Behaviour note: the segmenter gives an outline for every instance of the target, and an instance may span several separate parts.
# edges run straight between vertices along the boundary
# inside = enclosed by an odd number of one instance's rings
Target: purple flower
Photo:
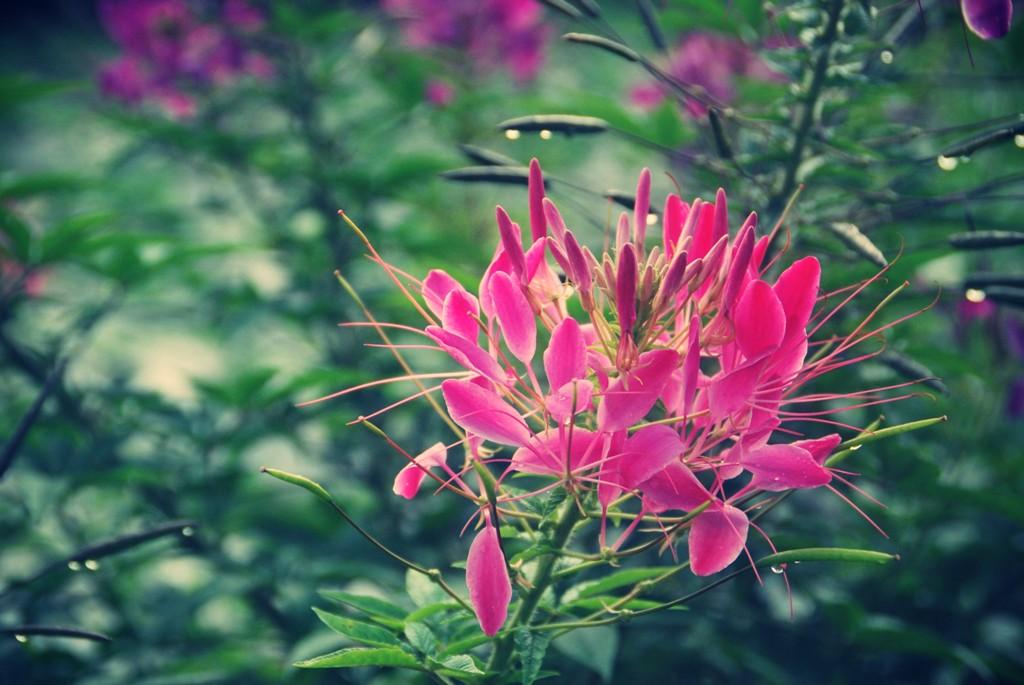
[[[403,37],[408,46],[421,50],[444,48],[463,53],[473,68],[482,73],[503,69],[521,84],[533,79],[541,68],[549,34],[548,27],[543,24],[541,6],[534,0],[381,0],[382,8],[401,23]]]
[[[702,88],[714,100],[727,105],[735,98],[735,77],[745,77],[763,80],[780,80],[782,76],[772,70],[749,46],[734,38],[719,34],[700,32],[687,35],[671,55],[667,71],[672,77],[685,84]],[[649,83],[635,87],[630,94],[631,101],[642,108],[651,108],[661,103],[668,94],[664,86],[656,83]],[[685,105],[687,113],[696,118],[706,114],[706,105],[689,98]]]
[[[1012,19],[1013,5],[1012,0],[962,0],[961,7],[965,23],[971,31],[986,41],[1004,37],[1009,31]]]
[[[227,0],[220,18],[200,16],[185,0],[101,0],[99,7],[100,17],[109,34],[122,48],[122,55],[103,66],[99,75],[101,91],[107,96],[129,105],[138,105],[146,101],[156,102],[172,115],[180,118],[192,116],[197,106],[195,91],[228,84],[245,74],[268,79],[274,72],[273,66],[266,56],[250,47],[248,36],[263,26],[263,13],[243,0]]]

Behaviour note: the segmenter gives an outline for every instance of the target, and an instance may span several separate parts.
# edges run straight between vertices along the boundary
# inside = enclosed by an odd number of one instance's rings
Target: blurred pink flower
[[[729,105],[735,97],[735,81],[738,76],[762,80],[775,81],[784,78],[758,57],[755,51],[741,41],[732,37],[713,33],[700,32],[687,35],[670,57],[667,71],[672,77],[686,85],[703,88],[712,100]],[[635,86],[630,93],[632,103],[644,109],[654,108],[670,94],[664,85],[652,82]],[[685,107],[687,113],[696,118],[704,115],[707,109],[705,105],[693,99],[687,99]]]
[[[248,36],[263,26],[263,13],[243,0],[227,0],[220,17],[206,17],[195,11],[199,6],[180,0],[102,0],[99,5],[100,17],[109,34],[122,47],[122,55],[102,66],[99,75],[100,89],[107,96],[129,105],[137,105],[148,100],[159,103],[172,116],[183,118],[193,116],[197,108],[196,91],[229,84],[245,74],[266,79],[274,73],[273,65],[267,57],[250,46]]]
[[[962,0],[961,7],[964,20],[969,29],[984,40],[991,40],[1004,37],[1009,31],[1012,19],[1013,7],[1013,0]]]
[[[446,107],[451,104],[455,97],[455,88],[447,82],[437,79],[432,79],[426,83],[424,94],[427,101],[431,104],[438,107]]]
[[[535,78],[543,63],[550,29],[542,23],[541,5],[534,0],[381,0],[384,10],[401,23],[403,36],[408,46],[421,50],[443,48],[461,52],[477,72],[489,72],[502,68],[521,84]]]

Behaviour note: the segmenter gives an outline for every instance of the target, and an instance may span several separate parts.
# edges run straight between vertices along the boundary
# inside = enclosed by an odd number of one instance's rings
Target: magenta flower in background
[[[542,8],[536,0],[381,0],[382,8],[400,23],[404,40],[409,47],[419,50],[447,49],[461,53],[460,61],[468,63],[477,74],[503,70],[512,76],[517,83],[523,84],[533,79],[542,67],[550,31],[542,22]]]
[[[712,33],[700,32],[684,37],[677,49],[670,56],[667,71],[674,78],[687,85],[703,88],[712,100],[728,105],[735,99],[735,81],[738,76],[769,81],[781,80],[782,76],[773,70],[748,46],[738,39],[729,36]],[[630,99],[634,104],[643,108],[651,108],[661,103],[670,94],[664,85],[652,82],[635,87],[630,93]],[[685,106],[687,113],[696,118],[706,114],[706,105],[689,98]]]
[[[222,4],[219,15],[204,14],[202,10],[213,6],[181,0],[102,0],[99,5],[100,18],[109,34],[121,47],[122,55],[102,66],[98,78],[101,91],[109,97],[128,105],[138,105],[147,101],[156,102],[172,115],[181,118],[194,115],[197,106],[196,96],[212,88],[228,85],[243,76],[269,78],[275,72],[269,59],[251,45],[252,36],[264,26],[263,13],[244,0],[228,0]]]
[[[1013,0],[962,0],[961,7],[964,20],[969,29],[984,40],[991,40],[1003,37],[1009,32],[1012,19],[1013,7]]]

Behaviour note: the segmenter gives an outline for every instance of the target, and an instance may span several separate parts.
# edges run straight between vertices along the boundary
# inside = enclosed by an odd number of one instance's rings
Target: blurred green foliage
[[[314,500],[257,473],[263,464],[308,474],[326,486],[354,517],[409,558],[445,569],[466,553],[456,534],[467,516],[450,499],[423,497],[409,504],[391,495],[391,478],[404,462],[371,434],[346,422],[402,398],[402,389],[382,388],[301,409],[295,403],[394,372],[394,362],[363,329],[338,329],[335,323],[364,318],[331,273],[343,271],[382,321],[409,321],[411,312],[334,213],[344,207],[391,262],[417,276],[439,266],[472,284],[495,244],[491,206],[525,207],[525,191],[513,186],[447,183],[438,173],[469,164],[456,145],[471,143],[524,162],[536,154],[554,181],[551,192],[573,226],[589,226],[596,242],[616,210],[601,193],[626,188],[643,164],[655,170],[656,198],[671,190],[670,171],[687,196],[708,196],[725,184],[736,212],[757,209],[773,221],[792,190],[781,176],[794,140],[765,134],[762,124],[786,124],[804,100],[816,37],[799,31],[820,24],[826,2],[776,3],[774,19],[755,0],[653,2],[668,38],[708,28],[749,39],[783,29],[806,43],[768,55],[794,82],[741,81],[735,116],[722,125],[734,158],[724,158],[708,119],[690,119],[671,101],[645,113],[628,104],[628,87],[648,78],[639,67],[584,45],[555,43],[538,83],[519,89],[496,77],[460,82],[456,100],[442,108],[423,100],[425,83],[450,64],[403,48],[394,25],[369,3],[271,3],[268,49],[278,68],[277,78],[210,92],[195,119],[176,120],[148,108],[127,110],[98,96],[92,74],[110,49],[94,16],[73,2],[6,11],[0,80],[0,242],[5,268],[0,276],[0,435],[15,458],[0,479],[0,630],[19,625],[69,626],[110,636],[109,642],[32,635],[25,644],[0,634],[0,680],[15,683],[409,682],[385,670],[299,671],[291,663],[354,644],[340,605],[315,595],[323,586],[386,600],[398,617],[432,602],[400,599],[404,573]],[[968,126],[1024,111],[1021,28],[999,44],[971,40],[970,63],[956,13],[941,3],[872,3],[849,1],[841,45],[814,111],[807,153],[793,179],[806,186],[788,221],[794,252],[821,255],[829,289],[869,276],[877,269],[828,228],[833,222],[854,222],[888,259],[901,255],[887,275],[888,286],[911,282],[890,317],[935,305],[885,335],[887,347],[941,378],[949,392],[884,407],[886,425],[946,413],[948,424],[865,447],[846,462],[863,488],[889,506],[865,505],[891,536],[884,542],[838,499],[801,493],[773,512],[767,525],[779,549],[825,545],[886,548],[903,560],[887,567],[805,566],[791,568],[792,606],[779,576],[740,579],[681,611],[561,637],[544,665],[566,682],[624,681],[640,676],[672,682],[956,683],[1024,681],[1024,511],[1020,419],[1007,415],[1008,388],[1024,371],[1008,337],[1020,314],[1002,306],[981,319],[964,317],[962,282],[974,272],[1020,272],[1019,250],[954,252],[947,236],[970,229],[1020,229],[1023,152],[1010,141],[980,150],[947,173],[936,164],[937,155],[986,126]],[[602,117],[616,130],[596,136],[505,139],[496,123],[540,112]],[[389,433],[412,452],[441,438],[441,427],[413,404],[383,418]],[[633,3],[606,3],[606,17],[632,47],[656,55]],[[900,382],[899,368],[872,361],[829,380],[841,388]],[[859,320],[882,293],[844,309],[846,322]],[[665,588],[665,600],[694,589],[693,579],[680,577]],[[403,637],[421,646],[438,624],[421,624]],[[580,30],[573,21],[547,10],[558,31]],[[865,407],[848,420],[865,426],[880,412]]]

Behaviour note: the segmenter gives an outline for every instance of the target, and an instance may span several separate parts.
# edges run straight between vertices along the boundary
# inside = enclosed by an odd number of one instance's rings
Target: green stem
[[[794,137],[782,185],[770,203],[770,210],[777,211],[797,187],[797,177],[815,118],[819,100],[824,89],[828,68],[831,62],[832,48],[838,37],[838,28],[840,16],[844,5],[844,0],[830,0],[828,7],[828,19],[812,74],[810,83],[794,125]]]
[[[497,639],[486,670],[489,676],[486,682],[498,682],[504,674],[513,655],[514,637],[514,628],[530,624],[532,617],[543,594],[553,581],[554,567],[560,555],[556,552],[541,557],[532,583],[532,587],[523,599],[503,635]],[[573,502],[569,501],[563,505],[564,509],[555,526],[552,536],[552,547],[558,551],[565,546],[580,515]]]

